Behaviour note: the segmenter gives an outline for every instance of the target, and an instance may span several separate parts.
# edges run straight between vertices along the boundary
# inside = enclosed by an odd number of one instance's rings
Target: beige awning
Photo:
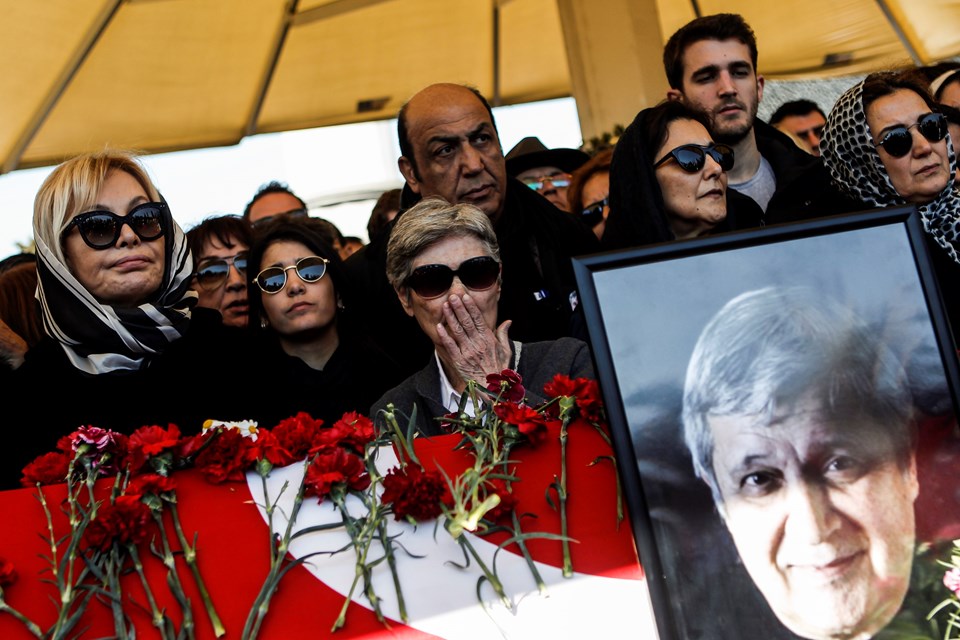
[[[400,105],[421,87],[436,81],[466,82],[506,105],[575,94],[581,111],[604,95],[637,90],[610,79],[600,91],[574,91],[570,68],[568,55],[586,55],[591,43],[605,40],[589,17],[605,10],[619,11],[623,0],[96,0],[0,0],[0,58],[5,62],[0,85],[0,172],[56,163],[76,153],[111,145],[135,148],[147,153],[232,144],[252,134],[396,117]],[[760,70],[770,79],[856,73],[914,61],[929,63],[960,54],[960,0],[636,0],[632,25],[656,18],[643,33],[669,34],[694,16],[694,3],[704,14],[722,11],[741,12],[753,26],[761,43]],[[626,54],[653,57],[660,45],[638,51],[629,34],[615,33]],[[582,18],[561,20],[561,8],[576,5]],[[651,86],[662,86],[663,78],[647,72]],[[580,44],[568,46],[575,35]]]

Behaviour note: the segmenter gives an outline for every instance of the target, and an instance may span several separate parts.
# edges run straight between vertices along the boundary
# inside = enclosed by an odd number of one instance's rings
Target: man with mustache
[[[599,243],[590,229],[515,178],[508,177],[505,160],[490,105],[478,91],[465,85],[438,83],[420,90],[401,108],[398,118],[399,157],[398,167],[405,180],[401,196],[401,214],[424,197],[438,196],[453,204],[470,203],[482,210],[493,222],[499,244],[502,263],[502,288],[497,317],[512,320],[510,338],[522,341],[550,340],[565,336],[586,337],[579,318],[571,257],[598,251]],[[412,374],[424,367],[434,348],[415,322],[406,315],[385,275],[386,247],[390,235],[387,231],[346,260],[346,269],[366,304],[355,316],[378,345]]]
[[[736,162],[733,169],[728,172],[729,187],[754,199],[765,212],[767,224],[852,211],[860,208],[833,187],[821,162],[800,150],[787,136],[757,118],[758,105],[763,96],[764,78],[757,71],[758,50],[755,36],[749,25],[738,14],[716,14],[695,19],[672,35],[664,48],[664,67],[671,89],[666,93],[669,99],[682,101],[709,118],[713,140],[733,146]]]

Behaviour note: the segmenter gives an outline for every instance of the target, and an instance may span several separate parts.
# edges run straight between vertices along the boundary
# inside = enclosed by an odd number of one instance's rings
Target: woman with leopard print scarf
[[[955,284],[960,278],[960,193],[954,181],[957,161],[944,117],[922,83],[905,73],[877,71],[842,94],[829,115],[820,146],[823,160],[835,185],[848,195],[863,202],[866,209],[914,204],[920,213],[941,294],[951,324],[955,343],[960,329],[960,292]]]

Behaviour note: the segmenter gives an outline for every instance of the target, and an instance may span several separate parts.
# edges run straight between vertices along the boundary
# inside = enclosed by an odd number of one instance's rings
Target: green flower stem
[[[111,546],[111,550],[101,557],[102,565],[104,571],[105,589],[109,595],[110,603],[114,621],[115,637],[119,640],[127,640],[129,636],[122,600],[122,590],[119,578],[122,566],[122,551],[116,542]]]
[[[44,493],[41,487],[37,486],[39,499],[47,521],[48,539],[51,548],[50,567],[59,595],[59,601],[57,609],[57,619],[49,631],[49,637],[55,639],[67,637],[78,618],[74,615],[75,604],[80,594],[75,587],[86,577],[88,570],[85,566],[75,577],[74,570],[77,557],[77,549],[90,517],[79,508],[78,498],[82,488],[73,483],[75,458],[69,463],[66,486],[67,492],[68,516],[71,531],[67,546],[62,556],[59,555],[58,541],[54,531],[52,515]],[[89,599],[91,593],[89,590],[83,599]]]
[[[176,501],[168,501],[175,533],[183,551],[185,562],[190,570],[199,593],[209,620],[214,631],[215,637],[219,638],[226,634],[226,630],[218,614],[204,582],[197,563],[196,535],[193,546],[189,544],[184,534],[178,512]],[[190,613],[190,627],[189,634],[194,635],[192,612],[189,605],[189,600],[185,600],[186,604],[184,608],[184,627],[187,627],[187,614]],[[163,537],[165,548],[169,548],[164,530],[161,523],[161,533]],[[179,578],[174,567],[173,575],[179,585]],[[183,592],[181,585],[178,589]]]
[[[7,613],[23,624],[32,635],[37,638],[44,638],[43,633],[39,626],[17,610],[6,603],[3,593],[3,589],[0,587],[0,613]]]
[[[458,543],[476,562],[481,569],[484,575],[499,598],[501,602],[507,609],[512,610],[512,605],[506,594],[502,583],[496,574],[487,567],[469,541],[467,535],[460,535],[456,537]]]
[[[525,543],[522,532],[519,518],[514,509],[511,513],[513,528],[513,534],[516,539],[516,544],[525,560],[537,585],[538,591],[541,595],[547,594],[547,587]]]
[[[392,551],[392,542],[389,537],[387,530],[385,518],[381,518],[378,524],[378,529],[380,540],[386,554],[387,562],[390,569],[398,601],[399,614],[402,622],[407,623],[408,617],[405,606],[405,601],[402,591],[395,557]]]
[[[562,575],[566,578],[573,577],[573,569],[568,532],[567,511],[567,501],[568,497],[567,486],[567,453],[569,414],[563,418],[559,439],[561,448],[561,472],[558,490],[558,497],[561,525],[561,540],[563,555],[563,562]]]
[[[276,536],[273,532],[273,513],[279,498],[288,487],[288,483],[284,483],[276,501],[271,503],[268,496],[266,478],[269,473],[265,468],[260,474],[263,485],[266,510],[268,514],[268,527],[271,538],[271,567],[251,608],[241,636],[241,640],[253,640],[257,637],[263,621],[269,609],[269,604],[283,574],[284,563],[295,523],[302,505],[306,486],[305,482],[307,470],[313,459],[309,458],[304,462],[303,475],[283,536]]]
[[[355,567],[355,576],[336,621],[331,630],[335,631],[345,624],[346,614],[354,592],[362,579],[364,584],[364,592],[374,611],[379,621],[385,621],[380,604],[381,600],[373,589],[371,565],[367,563],[371,544],[379,529],[378,523],[374,520],[382,519],[377,514],[375,510],[365,518],[355,518],[350,515],[346,506],[343,493],[335,490],[331,497],[341,513],[341,517],[352,542],[356,560]],[[366,506],[371,507],[377,500],[373,500]]]
[[[163,521],[161,509],[150,509],[154,519],[160,532],[162,554],[161,559],[167,570],[167,582],[182,610],[182,628],[189,638],[195,637],[195,625],[191,603],[185,592],[176,567],[175,557],[172,551]],[[171,502],[171,510],[174,506]],[[173,522],[177,523],[175,517]]]
[[[164,640],[174,640],[176,637],[172,622],[162,609],[158,607],[149,584],[143,571],[143,566],[136,545],[127,543],[127,551],[130,555],[134,568],[140,579],[141,584],[145,592],[152,616],[152,625],[157,629]]]

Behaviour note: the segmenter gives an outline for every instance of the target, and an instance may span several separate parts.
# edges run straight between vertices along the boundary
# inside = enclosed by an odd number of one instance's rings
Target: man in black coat
[[[770,224],[843,213],[864,208],[834,187],[820,159],[804,152],[783,133],[757,119],[758,106],[763,94],[764,78],[757,71],[757,45],[753,31],[739,14],[716,14],[695,19],[672,35],[664,48],[664,67],[670,87],[667,98],[682,101],[708,118],[713,139],[733,147],[736,159],[735,167],[728,173],[729,187],[755,200],[765,212],[765,223]]]
[[[486,213],[495,225],[503,266],[503,285],[498,311],[499,321],[512,319],[511,339],[530,342],[572,335],[585,339],[585,333],[576,321],[577,296],[570,257],[599,251],[598,243],[591,230],[515,179],[508,178],[503,154],[490,106],[476,90],[457,84],[432,84],[415,95],[401,108],[397,124],[401,155],[397,164],[406,181],[401,200],[401,214],[422,197],[439,196],[452,203],[471,203]],[[388,234],[384,234],[346,260],[347,273],[358,289],[363,306],[353,314],[374,341],[411,373],[423,368],[432,352],[432,345],[414,320],[406,315],[386,277],[385,269]]]

